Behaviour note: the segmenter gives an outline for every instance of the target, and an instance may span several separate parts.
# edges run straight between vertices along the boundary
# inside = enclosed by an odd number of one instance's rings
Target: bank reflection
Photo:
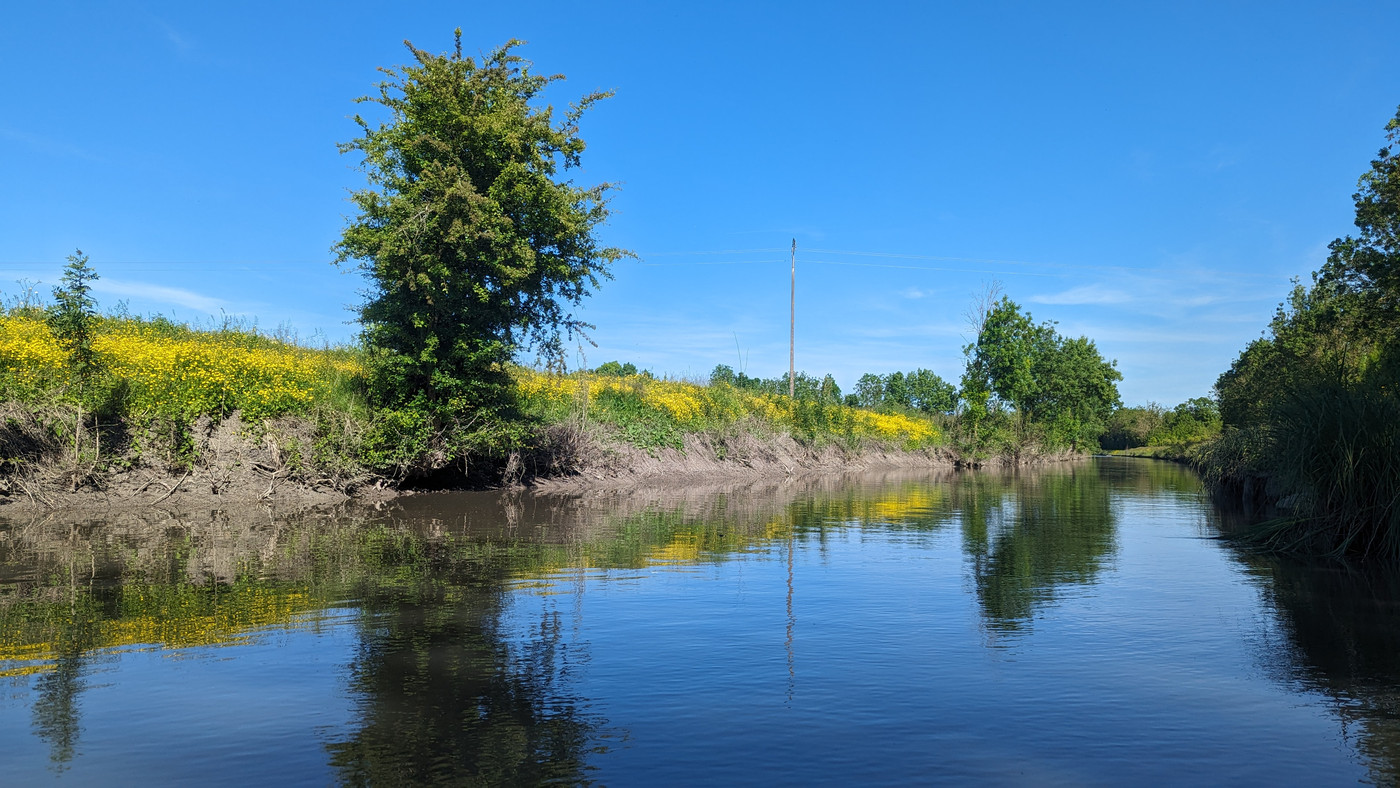
[[[628,734],[611,726],[573,682],[588,659],[588,644],[571,634],[585,586],[640,576],[634,569],[695,566],[745,559],[783,561],[787,575],[781,627],[788,698],[800,673],[804,551],[819,551],[834,538],[865,528],[882,540],[946,540],[962,547],[968,581],[986,629],[1001,637],[1032,632],[1036,615],[1068,594],[1088,591],[1112,565],[1117,549],[1117,498],[1144,489],[1184,496],[1200,493],[1186,472],[1155,462],[1127,465],[1074,464],[1016,473],[903,473],[729,486],[643,489],[583,495],[444,494],[408,497],[379,510],[346,510],[277,517],[260,510],[182,515],[147,513],[76,524],[16,523],[0,527],[0,670],[30,688],[34,733],[46,742],[57,767],[82,755],[81,702],[93,664],[127,648],[211,648],[256,642],[268,631],[322,626],[328,615],[352,617],[358,642],[345,683],[356,707],[352,725],[328,735],[327,758],[346,783],[588,782],[590,761]],[[522,594],[539,604],[520,605]]]
[[[82,698],[94,669],[131,649],[205,649],[256,643],[273,632],[320,627],[330,613],[339,622],[352,610],[360,642],[348,682],[359,712],[359,721],[329,744],[329,759],[345,783],[445,782],[450,783],[587,782],[585,757],[601,732],[569,690],[564,656],[556,651],[558,619],[538,621],[523,640],[501,624],[505,578],[545,563],[556,545],[468,539],[387,514],[333,512],[279,519],[252,511],[185,516],[157,513],[128,514],[98,522],[58,526],[48,522],[6,523],[0,530],[0,677],[28,691],[33,733],[48,746],[52,769],[61,770],[82,754]]]
[[[1344,734],[1365,760],[1374,782],[1384,785],[1400,784],[1400,660],[1400,571],[1393,567],[1309,562],[1286,558],[1241,554],[1238,559],[1257,580],[1267,606],[1274,611],[1285,641],[1261,639],[1261,664],[1279,680],[1295,686],[1299,684],[1330,697]]]

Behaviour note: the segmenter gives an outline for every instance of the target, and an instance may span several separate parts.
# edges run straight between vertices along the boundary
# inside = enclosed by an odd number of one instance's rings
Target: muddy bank
[[[690,434],[684,438],[684,448],[641,449],[610,435],[557,425],[542,429],[536,451],[506,457],[490,472],[469,477],[446,468],[427,479],[394,480],[355,466],[328,470],[307,459],[308,449],[315,441],[314,425],[304,419],[283,418],[251,427],[235,413],[219,423],[203,418],[190,429],[189,459],[180,470],[170,470],[169,456],[153,450],[150,436],[125,436],[126,445],[103,447],[111,454],[101,465],[76,449],[54,440],[52,431],[28,412],[7,413],[0,435],[11,458],[0,475],[0,514],[11,517],[60,510],[104,511],[154,509],[169,512],[208,511],[253,506],[292,512],[350,502],[375,503],[431,489],[519,489],[564,493],[594,490],[660,488],[739,482],[764,482],[891,470],[929,471],[974,467],[1016,467],[1081,458],[1077,454],[1028,452],[973,461],[947,448],[910,450],[881,446],[804,445],[788,435],[736,434]]]
[[[722,437],[700,434],[686,435],[683,449],[663,448],[649,450],[622,443],[611,443],[592,438],[556,473],[540,475],[523,481],[533,489],[556,491],[600,488],[688,484],[715,481],[778,479],[800,475],[832,474],[875,469],[912,468],[955,468],[958,459],[944,449],[905,451],[882,448],[849,449],[838,445],[807,447],[787,435],[767,436],[743,435]]]
[[[331,473],[307,461],[307,450],[314,442],[314,425],[304,419],[280,418],[253,427],[243,422],[237,412],[218,423],[202,417],[186,434],[188,445],[172,448],[151,432],[133,434],[114,430],[97,433],[90,431],[60,441],[42,414],[10,406],[0,427],[0,442],[6,451],[4,470],[0,475],[0,512],[13,517],[27,512],[82,509],[119,510],[154,508],[169,511],[186,511],[262,504],[290,510],[335,504],[356,496],[372,499],[393,495],[382,480],[356,468]],[[172,469],[172,455],[177,449],[189,458],[177,469]]]
[[[648,450],[622,443],[600,441],[595,437],[584,437],[568,462],[558,464],[559,471],[524,480],[526,485],[537,490],[551,492],[618,489],[815,477],[888,470],[951,470],[961,468],[1010,468],[1080,459],[1088,456],[1069,452],[1030,452],[973,460],[945,447],[911,450],[869,445],[854,449],[833,444],[814,447],[800,443],[788,435],[760,436],[749,434],[730,436],[695,434],[685,436],[684,450],[669,448]]]

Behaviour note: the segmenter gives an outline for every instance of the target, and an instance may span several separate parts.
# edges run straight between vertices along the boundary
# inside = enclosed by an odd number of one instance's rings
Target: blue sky
[[[1400,101],[1400,3],[842,3],[243,3],[17,3],[0,29],[0,62],[8,78],[0,122],[0,291],[15,296],[20,278],[54,284],[66,255],[81,246],[101,275],[99,301],[194,321],[225,313],[341,342],[354,334],[348,310],[363,283],[331,265],[329,252],[352,209],[345,196],[364,179],[335,144],[355,136],[353,100],[376,82],[376,68],[407,61],[402,41],[445,52],[458,25],[468,51],[487,51],[514,36],[539,70],[569,76],[550,96],[559,105],[597,88],[617,91],[583,120],[587,149],[577,183],[621,182],[604,240],[637,252],[582,309],[600,347],[583,347],[589,366],[617,358],[675,376],[703,377],[718,362],[768,377],[787,371],[789,243],[798,242],[798,367],[852,385],[860,373],[928,368],[956,381],[971,299],[993,279],[1038,319],[1056,320],[1062,333],[1089,336],[1122,369],[1124,400],[1170,404],[1205,393],[1246,342],[1257,336],[1294,278],[1321,264],[1329,241],[1352,230],[1351,196]]]

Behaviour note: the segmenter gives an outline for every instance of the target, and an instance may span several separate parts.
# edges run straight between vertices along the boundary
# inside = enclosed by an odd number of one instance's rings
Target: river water
[[[1215,537],[1230,525],[1189,471],[1168,463],[1110,458],[1028,472],[901,473],[731,488],[648,490],[578,496],[429,493],[383,507],[280,517],[258,510],[179,515],[156,511],[81,522],[54,518],[0,523],[0,780],[7,784],[561,784],[648,785],[719,784],[1394,784],[1400,776],[1400,578],[1376,568],[1298,563],[1243,554]]]

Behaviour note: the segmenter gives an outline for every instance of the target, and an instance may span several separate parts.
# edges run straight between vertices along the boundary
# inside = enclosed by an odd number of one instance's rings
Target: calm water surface
[[[1244,555],[1216,539],[1224,523],[1189,471],[1165,463],[1104,459],[1029,473],[894,474],[732,489],[654,490],[588,497],[451,494],[415,496],[384,509],[276,517],[256,511],[0,523],[0,780],[8,784],[293,783],[906,784],[910,783],[1065,784],[1394,784],[1400,776],[1400,578],[1368,567],[1312,566]]]

